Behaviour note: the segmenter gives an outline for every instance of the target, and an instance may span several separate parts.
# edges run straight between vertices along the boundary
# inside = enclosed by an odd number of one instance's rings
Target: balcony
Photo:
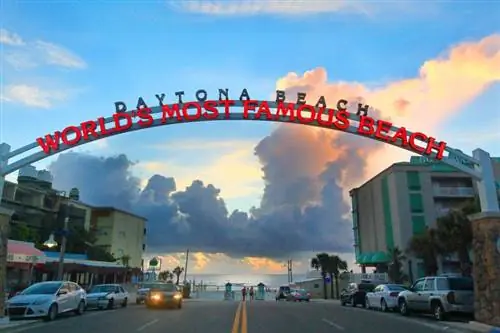
[[[464,198],[473,198],[475,195],[473,188],[469,187],[439,187],[435,186],[434,188],[433,186],[433,193],[434,197],[443,197]]]

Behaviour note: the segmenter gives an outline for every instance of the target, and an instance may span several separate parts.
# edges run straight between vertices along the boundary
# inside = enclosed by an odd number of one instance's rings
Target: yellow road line
[[[247,333],[247,315],[246,306],[246,302],[243,302],[242,314],[241,323],[241,333]]]
[[[231,333],[238,333],[240,324],[241,311],[242,305],[243,302],[240,302],[236,311],[235,317],[234,319]]]

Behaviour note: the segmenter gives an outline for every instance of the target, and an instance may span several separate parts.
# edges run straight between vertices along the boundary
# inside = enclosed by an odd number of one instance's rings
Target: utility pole
[[[287,267],[288,283],[292,283],[293,281],[293,263],[291,259],[287,260]]]
[[[187,279],[188,259],[189,261],[189,249],[187,249],[186,252],[186,256],[184,270],[184,284],[186,283]]]

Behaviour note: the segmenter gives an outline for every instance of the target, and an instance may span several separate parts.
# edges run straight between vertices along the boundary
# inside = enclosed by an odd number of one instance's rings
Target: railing
[[[433,188],[433,193],[435,197],[474,197],[475,194],[473,188],[467,187],[442,187],[436,186],[434,187]]]

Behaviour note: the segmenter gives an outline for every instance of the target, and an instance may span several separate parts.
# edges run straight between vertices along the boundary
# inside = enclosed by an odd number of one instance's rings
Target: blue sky
[[[196,1],[116,2],[95,2],[7,1],[2,3],[2,94],[0,140],[16,148],[33,141],[39,136],[85,120],[112,114],[114,101],[121,100],[131,104],[141,95],[148,101],[154,101],[154,94],[165,92],[173,102],[173,92],[181,90],[193,95],[197,88],[206,88],[214,96],[217,88],[228,88],[236,94],[245,86],[255,98],[266,99],[276,88],[276,81],[293,71],[301,77],[304,72],[320,67],[328,73],[329,82],[358,83],[373,89],[416,77],[425,62],[439,57],[452,47],[464,42],[477,42],[500,31],[500,2],[406,2],[393,3],[375,2],[311,1],[307,7],[303,2],[290,7],[263,0],[250,7],[247,1],[217,2],[210,7]],[[123,153],[140,162],[135,173],[145,178],[159,170],[172,173],[183,185],[206,170],[215,170],[224,165],[250,166],[258,171],[240,187],[249,189],[237,196],[237,188],[227,190],[227,201],[231,208],[247,209],[259,203],[263,184],[258,175],[259,165],[252,152],[255,145],[275,128],[274,124],[234,122],[171,126],[123,135],[77,149],[101,155]],[[433,131],[468,153],[478,145],[499,157],[500,72],[496,71],[485,81],[487,87],[446,113]],[[207,145],[205,150],[176,149],[171,145],[179,142]],[[487,47],[497,54],[492,63],[498,64],[499,45],[497,40]],[[206,181],[219,181],[224,196],[225,177],[218,175]],[[52,160],[47,159],[36,166],[43,167]]]

